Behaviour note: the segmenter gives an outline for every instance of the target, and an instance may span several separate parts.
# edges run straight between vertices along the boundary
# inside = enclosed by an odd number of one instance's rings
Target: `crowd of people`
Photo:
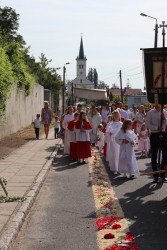
[[[141,152],[141,157],[146,157],[151,156],[152,171],[163,170],[167,162],[167,112],[164,108],[162,111],[161,105],[157,104],[146,108],[144,105],[129,107],[120,102],[114,104],[98,107],[91,105],[91,107],[85,108],[80,103],[75,107],[69,106],[63,115],[57,114],[54,121],[55,139],[61,137],[64,142],[64,154],[68,154],[71,160],[76,161],[80,164],[84,164],[91,155],[92,149],[98,149],[101,154],[103,154],[108,164],[110,169],[114,175],[121,174],[125,177],[130,178],[134,178],[135,174],[139,172],[138,163],[137,165],[135,150]],[[48,136],[48,128],[51,121],[51,112],[47,104],[44,104],[41,115],[44,126],[46,140]],[[153,175],[153,182],[158,183],[159,177],[166,182],[165,173],[157,174],[159,173]],[[39,124],[39,114],[34,124]],[[37,128],[36,132],[37,140],[39,137],[39,133]]]

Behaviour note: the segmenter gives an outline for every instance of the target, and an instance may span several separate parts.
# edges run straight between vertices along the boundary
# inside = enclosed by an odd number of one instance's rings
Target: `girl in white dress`
[[[147,155],[150,149],[150,141],[147,128],[146,129],[146,125],[144,122],[141,128],[141,130],[139,134],[139,141],[138,150],[142,152],[142,155],[148,156]]]
[[[113,119],[112,115],[109,115],[108,118],[108,122],[106,128],[105,137],[105,141],[107,145],[106,146],[106,161],[109,161],[110,154],[109,156],[110,152],[110,127],[112,123],[112,119]]]
[[[122,126],[122,127],[115,137],[116,141],[120,146],[119,161],[118,166],[118,170],[119,172],[124,174],[125,178],[127,173],[128,175],[129,173],[129,178],[133,178],[135,173],[137,173],[139,172],[137,163],[135,155],[134,148],[136,136],[132,130],[132,122],[129,118],[128,120],[125,120]]]
[[[118,174],[118,169],[119,157],[120,145],[115,141],[115,137],[120,130],[121,126],[122,128],[122,123],[120,117],[120,112],[118,110],[114,110],[112,114],[113,118],[113,121],[110,126],[108,131],[109,133],[110,138],[109,155],[109,165],[111,172],[112,170],[114,174]]]
[[[101,153],[104,146],[104,134],[102,130],[103,130],[103,125],[101,124],[98,125],[97,134],[97,140],[96,138],[97,143],[96,143],[98,148]]]

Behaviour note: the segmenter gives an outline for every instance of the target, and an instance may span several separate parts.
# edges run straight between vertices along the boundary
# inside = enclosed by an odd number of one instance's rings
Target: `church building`
[[[74,87],[84,88],[88,88],[90,89],[94,88],[94,83],[90,81],[86,78],[86,63],[87,59],[85,55],[84,56],[84,51],[83,44],[82,35],[81,38],[79,53],[79,56],[77,56],[76,61],[77,61],[76,66],[76,78],[73,80],[72,81]]]

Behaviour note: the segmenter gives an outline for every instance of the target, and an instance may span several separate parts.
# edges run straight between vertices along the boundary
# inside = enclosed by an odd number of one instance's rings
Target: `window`
[[[83,70],[83,66],[82,64],[82,68]]]
[[[80,83],[82,83],[82,79],[80,79]]]
[[[80,72],[81,76],[83,73],[84,72]]]
[[[82,65],[79,65],[79,69],[83,68],[82,67]]]

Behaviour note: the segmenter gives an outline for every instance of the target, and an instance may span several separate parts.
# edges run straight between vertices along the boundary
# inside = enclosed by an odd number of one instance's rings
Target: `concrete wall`
[[[22,91],[14,87],[11,91],[9,98],[7,102],[6,111],[6,116],[4,122],[0,121],[0,139],[12,133],[16,132],[20,129],[30,125],[35,118],[37,113],[41,114],[41,110],[43,106],[44,96],[44,89],[41,85],[37,84],[35,84],[32,88],[31,92],[28,96]]]

